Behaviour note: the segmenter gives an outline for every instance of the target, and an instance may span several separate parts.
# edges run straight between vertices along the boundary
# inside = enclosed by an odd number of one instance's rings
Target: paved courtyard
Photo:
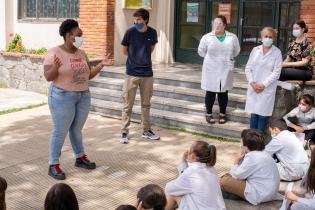
[[[207,139],[189,134],[154,126],[154,130],[163,137],[160,141],[152,141],[141,139],[141,127],[137,124],[132,124],[129,145],[123,145],[118,142],[120,129],[120,120],[103,117],[90,112],[89,118],[84,128],[84,141],[86,151],[90,158],[97,163],[97,169],[92,171],[75,168],[71,147],[68,138],[62,152],[61,164],[67,176],[65,182],[73,188],[79,200],[80,210],[108,210],[115,209],[119,204],[134,203],[136,199],[136,193],[139,188],[150,183],[155,183],[164,187],[167,181],[174,179],[177,175],[175,165],[180,159],[182,152],[195,140],[200,139],[208,141],[218,147],[218,159],[216,167],[220,174],[226,172],[233,162],[233,158],[239,147],[238,143],[221,142],[216,140]],[[51,129],[51,120],[48,105],[25,110],[0,116],[0,175],[8,181],[8,187],[6,198],[8,210],[32,210],[43,209],[44,200],[47,192],[52,185],[58,182],[47,175],[48,141]],[[227,209],[233,210],[258,209],[270,210],[279,208],[281,202],[273,202],[255,207],[244,202],[238,202],[226,200]]]

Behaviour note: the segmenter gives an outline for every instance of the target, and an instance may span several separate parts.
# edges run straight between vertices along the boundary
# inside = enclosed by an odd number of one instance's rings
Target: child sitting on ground
[[[203,141],[194,141],[188,151],[185,152],[182,159],[182,163],[178,165],[179,176],[174,180],[166,184],[165,191],[167,195],[167,210],[173,210],[177,205],[180,210],[226,210],[219,183],[218,175],[214,167],[216,160],[216,147]]]
[[[155,184],[149,184],[139,190],[137,194],[137,202],[135,206],[129,205],[121,205],[114,210],[148,210],[146,209],[155,210],[164,210],[167,202],[165,194],[162,188]]]
[[[5,192],[7,188],[7,183],[5,179],[1,177],[0,178],[0,210],[6,210],[5,194]]]
[[[137,210],[137,208],[131,205],[121,205],[114,210]]]
[[[285,120],[290,131],[294,131],[298,133],[304,133],[305,135],[305,140],[304,144],[306,149],[309,145],[313,145],[315,142],[315,114],[314,101],[314,97],[308,94],[307,94],[300,96],[298,103],[298,107],[295,108],[283,117],[284,121]]]
[[[289,181],[293,181],[301,179],[306,173],[309,166],[309,163],[306,151],[304,149],[302,144],[299,139],[295,135],[295,134],[287,130],[287,125],[283,119],[272,119],[269,124],[269,130],[272,136],[272,140],[266,145],[265,150],[267,152],[272,156],[275,155],[278,162],[275,164],[277,165],[281,180]]]
[[[296,196],[293,192],[286,192],[286,198],[292,201],[293,203],[291,207],[291,210],[315,210],[315,149],[313,149],[312,152],[311,157],[311,161],[306,177],[305,181],[307,193],[306,193],[304,198]]]
[[[137,203],[136,205],[138,210],[144,210],[148,209],[157,210],[164,210],[167,202],[165,194],[163,189],[159,186],[155,184],[149,184],[139,190],[137,194]]]
[[[280,179],[278,170],[274,160],[264,151],[265,145],[263,134],[259,131],[255,129],[244,129],[241,134],[241,138],[242,150],[240,155],[235,158],[234,166],[231,167],[230,173],[221,177],[220,183],[224,199],[230,199],[237,200],[242,199],[247,201],[254,205],[264,202],[270,201],[276,198],[280,183]]]
[[[79,207],[78,202],[76,196],[74,192],[70,186],[64,183],[59,183],[54,185],[53,185],[49,191],[48,192],[45,199],[45,210],[79,210]]]

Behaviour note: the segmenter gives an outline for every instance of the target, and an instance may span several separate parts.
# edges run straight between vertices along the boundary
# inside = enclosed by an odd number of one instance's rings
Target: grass
[[[200,132],[195,131],[184,128],[167,128],[169,129],[178,131],[192,134],[193,135],[204,137],[206,138],[213,139],[221,141],[230,142],[240,142],[240,139],[231,137],[218,136],[209,134],[208,133]]]
[[[4,83],[0,83],[0,88],[8,88],[8,86]]]
[[[25,107],[19,108],[14,108],[2,111],[0,111],[0,115],[3,115],[15,112],[21,111],[26,109],[30,109],[42,106],[48,104],[45,102],[43,103],[42,103],[34,105],[30,105]]]

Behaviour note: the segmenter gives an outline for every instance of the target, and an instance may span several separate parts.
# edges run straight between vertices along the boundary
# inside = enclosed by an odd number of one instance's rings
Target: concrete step
[[[176,73],[163,72],[163,71],[158,72],[154,72],[154,83],[157,84],[161,84],[173,86],[191,88],[200,90],[201,88],[201,71],[199,70],[200,71],[195,71],[190,74],[192,75],[187,75]],[[234,79],[234,86],[232,90],[230,90],[231,93],[240,94],[246,95],[247,87],[247,82],[243,72],[240,70],[235,70]],[[101,77],[114,78],[119,79],[123,79],[125,76],[125,69],[120,67],[121,68],[109,69],[108,69],[101,71],[100,76]]]
[[[170,111],[175,112],[181,114],[181,113],[185,114],[196,115],[204,117],[205,112],[205,108],[204,103],[198,103],[189,101],[170,98],[166,98],[157,96],[153,96],[151,100],[151,106],[152,108],[166,111]],[[122,92],[119,90],[106,89],[97,87],[89,87],[93,98],[108,101],[122,102]],[[236,109],[228,106],[227,111],[227,115],[228,119],[232,121],[239,122],[247,124],[249,123],[249,114],[245,112],[241,109]],[[136,96],[135,104],[140,105],[140,97],[139,92]],[[218,113],[220,108],[216,105],[214,105],[213,112]],[[216,118],[219,116],[215,116]]]
[[[234,137],[239,139],[240,134],[243,129],[247,128],[247,125],[242,123],[237,122],[229,121],[225,124],[208,124],[205,120],[203,116],[194,115],[179,113],[151,108],[150,117],[151,122],[155,124],[169,127],[180,128],[185,128],[191,130],[207,133],[213,135],[227,137],[225,136]],[[116,118],[121,119],[121,112],[122,104],[118,102],[110,101],[106,101],[94,98],[92,98],[91,106],[91,110],[102,114],[106,116],[112,117]],[[133,108],[132,119],[139,122],[141,118],[141,107],[135,104]]]
[[[154,83],[154,90],[153,95],[168,98],[183,100],[200,103],[204,103],[205,90],[197,89],[178,86],[174,86]],[[102,77],[98,77],[90,81],[90,87],[98,87],[106,89],[118,90],[122,90],[123,79],[115,78]],[[229,93],[229,102],[228,106],[233,107],[239,109],[244,109],[246,99],[246,95],[234,93]],[[217,99],[216,102],[217,104]]]

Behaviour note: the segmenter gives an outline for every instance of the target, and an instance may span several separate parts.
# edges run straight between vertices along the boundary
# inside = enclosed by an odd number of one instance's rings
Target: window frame
[[[26,0],[18,0],[17,3],[18,3],[17,8],[18,6],[17,16],[18,22],[40,22],[38,23],[44,22],[48,22],[53,23],[58,22],[58,23],[70,18],[79,21],[80,7],[78,7],[78,17],[58,17],[58,10],[59,0],[57,0],[57,4],[56,9],[57,17],[38,17],[38,0],[36,0],[36,17],[28,17],[26,16],[27,10],[27,4]],[[72,6],[74,6],[73,4]]]

